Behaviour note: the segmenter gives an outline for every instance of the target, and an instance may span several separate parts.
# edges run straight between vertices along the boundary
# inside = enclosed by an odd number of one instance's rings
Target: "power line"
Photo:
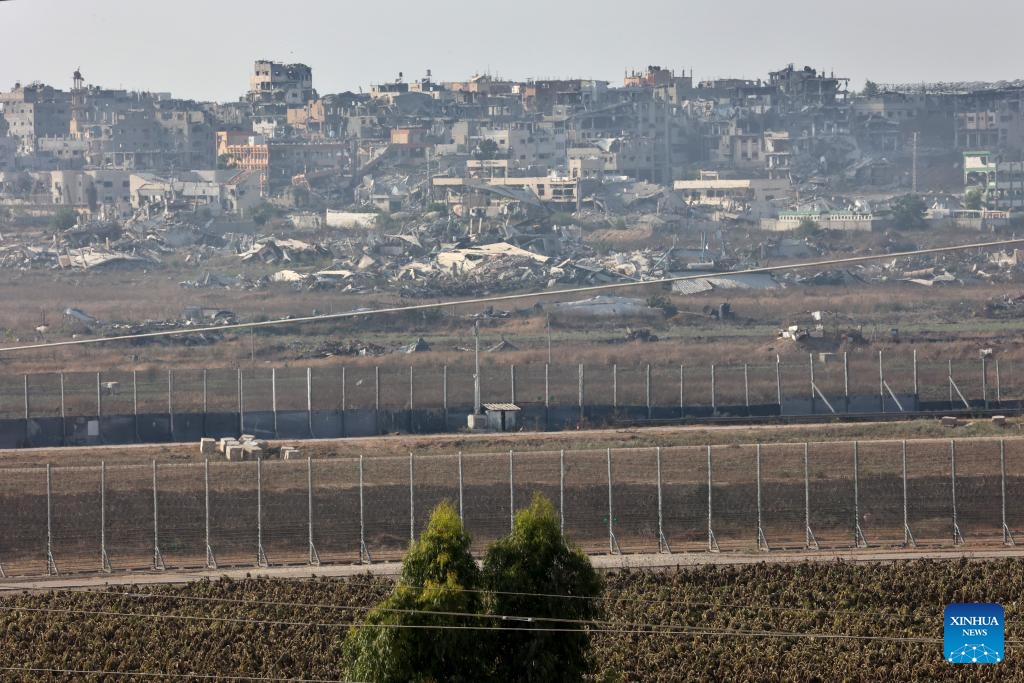
[[[294,683],[352,683],[337,679],[312,679],[289,677],[272,677],[253,675],[230,675],[160,672],[145,672],[137,671],[133,672],[91,669],[78,669],[24,666],[25,667],[5,666],[0,666],[0,671],[8,671],[14,673],[43,673],[73,675],[82,675],[86,674],[112,676],[146,678],[168,678],[197,680],[271,681],[275,682],[282,681]]]
[[[466,593],[515,596],[535,598],[604,601],[627,600],[630,604],[685,605],[689,607],[709,607],[717,609],[740,609],[762,611],[825,613],[835,615],[867,615],[889,619],[927,619],[936,615],[896,614],[852,609],[844,610],[766,605],[735,604],[666,599],[643,599],[618,595],[584,596],[475,589],[459,587],[446,587],[446,589]],[[312,608],[343,611],[368,611],[374,607],[311,602],[252,600],[240,598],[231,598],[122,591],[105,591],[97,595],[142,599],[190,601],[275,607]],[[468,613],[430,611],[429,614],[449,616],[475,616],[498,619],[523,619],[523,617],[510,617],[506,615],[475,615]],[[529,621],[539,621],[573,623],[598,623],[591,620],[580,620],[540,617],[529,617]],[[391,613],[420,613],[424,610],[396,609],[388,608],[380,610]],[[404,585],[410,588],[422,590],[424,586]]]
[[[977,249],[991,249],[1024,243],[1024,238],[864,256],[842,258],[733,271],[710,272],[641,281],[584,286],[557,290],[502,295],[460,300],[318,315],[257,322],[239,323],[217,326],[188,328],[84,339],[40,343],[0,348],[0,353],[60,347],[197,334],[316,322],[471,305],[490,304],[507,301],[592,293],[639,287],[657,286],[675,282],[741,275],[758,274],[870,262],[916,256],[947,253]]]
[[[140,613],[62,608],[33,608],[9,606],[0,606],[0,610],[116,617],[223,622],[262,625],[338,628],[350,628],[364,625],[369,628],[416,630],[490,631],[495,632],[512,631],[546,633],[580,633],[580,628],[556,627],[487,626],[459,624],[405,624],[385,623],[363,624],[328,623],[305,621],[288,621],[155,613]],[[627,627],[617,627],[614,621],[592,621],[587,631],[592,634],[627,635],[669,635],[678,636],[794,638],[813,639],[899,642],[910,643],[940,643],[943,639],[921,636],[880,636],[804,631],[719,629],[692,627],[675,624],[664,626],[657,624],[631,624]],[[438,616],[441,614],[425,610],[410,610],[428,616]],[[1007,644],[1023,644],[1024,640],[1008,639]],[[505,617],[510,621],[524,621],[524,617]],[[465,614],[470,617],[481,618],[480,614]]]

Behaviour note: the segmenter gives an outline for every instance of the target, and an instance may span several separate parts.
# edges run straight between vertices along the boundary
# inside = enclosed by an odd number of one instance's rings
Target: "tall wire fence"
[[[249,433],[268,439],[338,438],[394,432],[437,433],[465,428],[467,414],[475,410],[473,366],[392,365],[324,365],[316,367],[188,369],[60,373],[0,378],[0,448],[184,441]],[[669,365],[662,363],[620,364],[503,364],[490,358],[479,370],[482,403],[513,403],[519,407],[517,428],[543,430],[612,423],[728,417],[877,414],[921,414],[941,412],[1017,411],[1022,407],[1016,362],[986,357],[968,360],[918,362],[916,352],[896,354],[824,353],[766,364]]]
[[[29,467],[0,469],[0,574],[33,575],[117,570],[367,562],[399,558],[426,527],[431,509],[445,499],[457,507],[478,553],[510,530],[515,514],[540,493],[555,504],[566,536],[590,553],[764,551],[834,548],[1012,545],[1024,525],[1024,438],[725,445],[593,450],[517,451],[393,457],[336,457],[312,460],[221,461],[88,467]]]

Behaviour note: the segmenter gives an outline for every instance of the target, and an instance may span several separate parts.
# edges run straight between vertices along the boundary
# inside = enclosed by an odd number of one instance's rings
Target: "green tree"
[[[922,198],[914,194],[906,194],[893,201],[891,208],[891,214],[897,229],[917,229],[925,226],[925,214],[927,206]]]
[[[64,206],[59,208],[51,218],[50,223],[51,227],[57,230],[63,231],[75,226],[78,220],[78,214],[72,208]]]
[[[970,210],[980,210],[982,207],[982,195],[980,190],[976,189],[972,189],[965,193],[964,200],[963,199],[964,208]]]
[[[600,600],[580,598],[601,595],[602,583],[586,555],[579,549],[569,545],[561,532],[559,519],[550,501],[536,494],[529,508],[519,511],[516,515],[511,533],[491,546],[486,553],[483,572],[484,585],[491,594],[491,608],[494,614],[545,619],[590,620],[601,615]],[[591,668],[589,635],[582,625],[564,622],[538,622],[538,631],[522,630],[524,621],[501,620],[492,648],[497,666],[497,681],[579,681]],[[546,627],[571,630],[556,632],[539,630]]]
[[[498,154],[498,143],[490,138],[480,140],[477,144],[474,155],[477,160],[489,160],[497,158]]]
[[[871,98],[877,97],[880,93],[879,86],[874,82],[870,80],[866,80],[864,88],[862,94],[864,97]]]
[[[470,553],[470,540],[454,507],[444,501],[432,513],[427,529],[418,541],[412,544],[403,562],[401,574],[393,593],[368,613],[363,623],[348,632],[343,649],[347,668],[346,677],[355,680],[380,682],[477,681],[489,677],[490,663],[486,648],[480,648],[480,632],[472,629],[429,628],[436,627],[478,625],[476,620],[450,614],[479,614],[483,608],[479,591],[480,571]]]
[[[816,235],[821,231],[819,223],[813,219],[808,217],[803,217],[794,232],[799,236],[804,237],[810,237]]]
[[[251,218],[256,225],[262,227],[272,219],[276,214],[276,208],[272,205],[266,202],[264,202],[252,210]]]

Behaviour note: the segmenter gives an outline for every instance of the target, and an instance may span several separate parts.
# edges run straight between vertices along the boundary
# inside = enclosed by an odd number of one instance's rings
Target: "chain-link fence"
[[[25,467],[0,471],[0,567],[8,576],[155,568],[348,563],[399,558],[425,528],[431,510],[445,499],[458,509],[479,553],[510,530],[515,514],[539,494],[553,502],[567,537],[591,553],[812,550],[822,548],[1011,545],[1024,526],[1024,438],[847,442],[516,452],[229,462],[224,461],[96,467]]]
[[[432,434],[464,428],[467,414],[474,409],[474,367],[359,363],[316,367],[188,369],[61,373],[0,378],[0,448],[184,441],[249,433],[266,439],[338,438],[395,432]],[[1022,409],[1013,362],[992,359],[918,362],[916,355],[822,354],[770,364],[718,364],[707,366],[651,364],[502,364],[489,359],[479,370],[481,403],[515,403],[521,410],[516,427],[534,430],[555,430],[581,426],[679,419],[847,414],[1010,411]]]

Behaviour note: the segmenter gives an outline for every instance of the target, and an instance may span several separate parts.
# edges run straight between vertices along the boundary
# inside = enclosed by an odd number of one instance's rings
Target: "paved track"
[[[916,559],[951,560],[963,559],[982,560],[1009,558],[1024,559],[1024,548],[974,550],[853,550],[806,552],[740,553],[699,553],[600,555],[590,557],[595,567],[605,570],[615,570],[631,568],[669,569],[706,565],[741,565],[763,563],[833,562],[838,561],[859,563],[888,562]],[[58,590],[97,590],[108,586],[180,584],[203,579],[262,577],[268,578],[305,579],[313,577],[345,577],[368,573],[386,576],[397,576],[401,565],[397,561],[361,565],[291,566],[263,568],[230,568],[214,570],[186,570],[129,572],[108,574],[85,574],[50,577],[24,577],[0,579],[0,595],[26,591],[32,592]]]

